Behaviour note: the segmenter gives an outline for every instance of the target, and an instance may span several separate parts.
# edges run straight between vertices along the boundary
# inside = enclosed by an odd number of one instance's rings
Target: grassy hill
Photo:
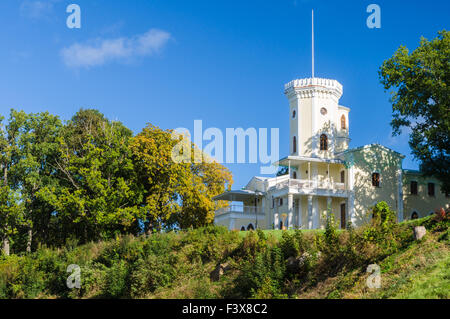
[[[32,254],[18,256],[0,257],[0,298],[450,298],[450,263],[449,220],[430,217],[401,224],[381,222],[355,229],[338,231],[331,222],[325,231],[278,231],[232,232],[220,227],[208,227],[186,231],[156,234],[139,237],[127,236],[108,241],[78,246],[74,243],[68,243],[64,248],[54,249],[42,247]],[[366,271],[368,264],[378,264],[381,270],[381,289],[367,288],[366,281],[369,275]],[[68,276],[67,268],[71,263],[81,267],[81,288],[68,289],[66,283]],[[416,241],[413,236],[413,227],[424,224],[428,232],[422,240]],[[222,273],[212,280],[209,276],[218,265],[222,265]]]

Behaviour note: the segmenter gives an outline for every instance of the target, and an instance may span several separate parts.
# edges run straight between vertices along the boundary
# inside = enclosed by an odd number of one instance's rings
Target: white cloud
[[[103,65],[109,62],[116,61],[122,61],[141,56],[149,56],[157,52],[163,48],[171,37],[170,33],[157,29],[150,29],[149,31],[141,35],[134,36],[129,38],[124,37],[113,39],[98,39],[87,44],[76,43],[68,47],[61,50],[61,55],[65,64],[69,67],[75,68],[84,67],[86,68]]]

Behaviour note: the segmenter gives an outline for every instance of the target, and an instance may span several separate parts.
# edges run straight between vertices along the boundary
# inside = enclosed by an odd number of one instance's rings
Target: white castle
[[[449,207],[450,198],[440,192],[440,187],[436,179],[424,176],[418,171],[406,170],[402,168],[403,155],[379,144],[371,144],[349,150],[349,108],[338,104],[343,92],[343,86],[336,80],[311,77],[294,80],[285,85],[285,94],[289,101],[289,109],[290,143],[289,156],[280,159],[276,164],[287,168],[288,174],[275,177],[253,177],[243,189],[228,191],[213,198],[232,202],[228,206],[215,212],[215,223],[235,230],[264,229],[284,229],[289,228],[312,229],[325,228],[327,217],[332,213],[343,229],[350,222],[355,226],[359,226],[370,219],[369,209],[379,201],[386,201],[392,209],[396,211],[399,222],[405,219],[422,217],[434,212],[439,207]]]

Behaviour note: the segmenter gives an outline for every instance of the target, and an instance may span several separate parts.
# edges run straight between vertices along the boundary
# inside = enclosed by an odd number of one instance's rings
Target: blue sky
[[[0,0],[0,38],[2,45],[0,52],[0,114],[6,116],[10,108],[22,109],[28,112],[48,111],[68,120],[79,108],[95,107],[110,118],[120,120],[137,134],[148,122],[166,129],[181,127],[192,129],[194,120],[202,119],[204,128],[216,127],[224,131],[228,127],[280,128],[280,157],[288,154],[288,102],[283,93],[284,84],[295,78],[309,77],[311,73],[310,24],[311,9],[315,9],[316,53],[316,76],[337,79],[345,88],[340,104],[350,107],[350,125],[351,147],[378,142],[406,155],[404,168],[417,168],[417,163],[412,160],[406,136],[391,138],[391,109],[389,99],[378,79],[378,68],[402,43],[412,50],[418,45],[420,37],[434,38],[439,30],[449,29],[450,2],[443,0],[422,1],[378,0],[319,1],[309,0],[269,1],[155,1],[133,0],[122,1],[90,0]],[[234,174],[235,188],[243,187],[251,177],[259,174],[259,164],[227,164]],[[68,29],[66,7],[73,2],[81,7],[82,29]],[[366,7],[373,2],[381,7],[381,29],[368,29]]]

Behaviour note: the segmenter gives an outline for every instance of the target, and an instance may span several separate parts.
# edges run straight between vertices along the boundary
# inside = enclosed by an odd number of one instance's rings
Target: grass
[[[262,231],[267,237],[272,236],[277,240],[280,240],[282,237],[282,233],[286,232],[290,234],[294,234],[295,230],[296,229],[283,230],[277,229],[275,230],[262,230]],[[306,230],[301,230],[303,234],[304,233],[320,233],[325,231],[323,230],[308,229]],[[239,233],[239,237],[242,238],[246,237],[250,232],[248,231],[240,231]]]
[[[439,298],[446,299],[450,299],[450,255],[446,255],[443,259],[436,263],[431,265],[418,273],[411,276],[410,282],[398,293],[393,297],[397,299],[435,299]]]
[[[437,241],[437,236],[429,234],[424,240],[412,244],[408,249],[401,251],[386,258],[379,263],[381,270],[381,288],[377,289],[368,289],[366,282],[368,274],[362,269],[352,287],[341,294],[341,298],[387,299],[437,299],[441,298],[450,299],[450,248],[448,242],[441,242]],[[339,281],[349,280],[352,274],[349,274]]]

